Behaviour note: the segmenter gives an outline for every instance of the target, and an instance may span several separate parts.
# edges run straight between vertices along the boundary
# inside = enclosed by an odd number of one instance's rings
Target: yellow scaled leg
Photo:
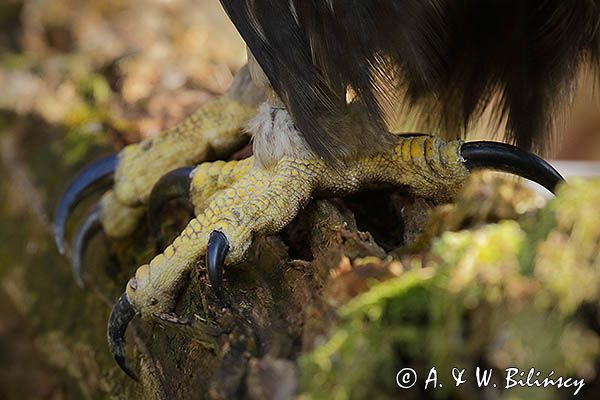
[[[252,167],[253,163],[253,158],[251,157],[246,159],[238,161],[217,161],[198,165],[192,172],[192,179],[190,187],[190,200],[194,207],[196,215],[199,215],[208,205],[212,197],[221,191],[230,187],[248,173]]]
[[[131,233],[143,213],[140,207],[147,203],[152,188],[163,175],[177,168],[194,165],[207,159],[224,157],[236,150],[247,140],[242,133],[248,121],[256,112],[257,106],[264,98],[264,91],[254,86],[245,66],[237,75],[229,91],[221,97],[209,102],[175,127],[157,136],[126,147],[120,152],[114,178],[114,189],[102,198],[102,224],[105,231],[110,237],[122,237]]]
[[[148,204],[148,224],[151,232],[160,236],[161,212],[168,201],[179,198],[186,198],[192,205],[196,215],[202,212],[209,202],[212,196],[232,185],[247,173],[252,164],[250,159],[238,161],[218,161],[200,164],[194,168],[183,168],[175,170],[164,176],[160,180],[154,187],[151,193]],[[125,226],[135,220],[135,216],[129,219],[129,214],[121,213],[120,225]]]
[[[173,310],[176,295],[183,279],[198,260],[206,254],[212,232],[220,232],[228,241],[228,252],[225,259],[225,264],[235,264],[242,260],[255,235],[266,235],[278,232],[290,222],[304,205],[313,197],[339,196],[351,193],[365,187],[382,186],[402,186],[420,196],[442,200],[451,199],[469,174],[459,155],[460,141],[445,143],[439,139],[430,137],[398,138],[398,143],[387,152],[368,157],[348,160],[343,168],[334,168],[317,158],[296,159],[284,157],[272,167],[266,168],[254,163],[240,179],[234,174],[229,175],[235,182],[226,189],[214,193],[203,210],[187,226],[174,242],[148,264],[141,266],[127,286],[126,293],[128,300],[143,317],[159,316]],[[221,164],[221,171],[229,168],[228,164]],[[251,158],[243,162],[250,164]],[[233,171],[237,166],[230,164]]]
[[[114,171],[114,188],[102,198],[101,205],[91,212],[76,235],[73,267],[75,275],[81,283],[81,255],[88,236],[101,224],[109,236],[118,237],[130,234],[143,214],[142,206],[148,203],[150,210],[159,210],[162,203],[183,192],[190,197],[196,215],[174,241],[148,263],[139,267],[112,311],[108,326],[109,345],[116,360],[127,373],[133,376],[124,360],[123,339],[127,325],[135,315],[183,323],[171,314],[179,291],[192,268],[205,256],[209,280],[219,299],[223,302],[222,267],[242,261],[255,236],[274,234],[283,229],[312,198],[344,196],[365,188],[384,187],[402,187],[415,195],[439,201],[451,200],[474,168],[494,168],[532,178],[552,191],[563,179],[547,162],[505,143],[446,141],[430,136],[395,136],[382,134],[380,151],[373,153],[366,149],[355,149],[345,154],[347,158],[336,163],[328,163],[313,152],[279,98],[268,87],[266,77],[255,64],[251,78],[247,67],[236,78],[228,94],[206,105],[177,127],[156,138],[125,148],[118,157],[112,156],[98,161],[81,171],[78,178],[70,185],[57,209],[54,228],[58,248],[63,250],[64,225],[73,206],[85,192]],[[242,143],[240,130],[247,125],[254,136],[254,156],[242,161],[204,163],[192,170],[184,168],[212,157],[223,157]],[[341,119],[342,129],[376,129],[358,116],[353,116],[354,120]],[[258,88],[251,81],[262,83],[264,90]],[[267,101],[257,106],[265,96]]]
[[[431,136],[399,136],[389,140],[393,142],[385,151],[345,160],[343,164],[330,165],[301,146],[297,146],[293,156],[280,153],[300,142],[294,141],[292,124],[279,122],[276,116],[263,125],[257,124],[257,132],[261,132],[264,126],[287,130],[288,136],[266,136],[271,141],[266,153],[255,152],[255,156],[239,162],[217,162],[200,166],[193,172],[191,193],[196,215],[181,233],[163,252],[138,269],[113,309],[108,326],[109,344],[116,361],[129,375],[134,375],[125,363],[123,340],[128,323],[136,314],[146,318],[156,318],[173,323],[186,323],[172,314],[178,294],[191,270],[205,255],[209,281],[221,302],[225,299],[222,289],[222,267],[242,261],[255,236],[277,233],[287,225],[311,198],[347,195],[364,188],[383,187],[402,187],[415,195],[439,201],[452,200],[473,168],[494,168],[532,178],[553,190],[563,179],[551,166],[533,155],[506,144],[487,142],[464,143],[460,141],[447,142]],[[282,147],[281,142],[292,138]]]
[[[82,267],[86,244],[94,233],[101,229],[111,238],[125,237],[133,233],[143,216],[153,188],[163,175],[182,167],[188,167],[211,158],[224,157],[234,152],[247,140],[242,133],[250,119],[256,114],[258,105],[266,98],[265,90],[254,85],[247,66],[239,71],[227,93],[205,105],[174,128],[166,131],[155,138],[127,146],[119,153],[94,162],[80,172],[66,190],[55,213],[54,228],[55,239],[60,252],[70,254],[75,278],[83,286]],[[70,247],[65,247],[65,227],[70,214],[82,199],[111,179],[114,186],[101,199],[98,205],[88,214],[75,233]],[[215,190],[226,184],[216,182]],[[193,197],[201,200],[202,194]],[[206,195],[210,194],[211,189],[207,189]]]

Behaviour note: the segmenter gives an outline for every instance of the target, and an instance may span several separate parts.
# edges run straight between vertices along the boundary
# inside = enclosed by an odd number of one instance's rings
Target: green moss
[[[498,375],[511,366],[525,370],[533,367],[545,374],[552,370],[559,374],[592,380],[600,353],[600,337],[590,326],[583,307],[590,304],[597,313],[600,283],[600,214],[597,207],[600,202],[600,182],[574,181],[560,190],[558,197],[537,213],[537,218],[523,217],[523,221],[504,221],[477,229],[445,233],[433,240],[430,253],[423,263],[418,256],[421,268],[376,285],[339,310],[340,322],[326,342],[302,357],[300,362],[302,389],[306,398],[362,399],[371,398],[480,398],[484,392],[470,381],[456,389],[450,373],[452,367],[465,368],[471,379],[476,367],[492,368]],[[505,391],[489,388],[500,398],[562,398],[570,390],[515,388]],[[420,377],[419,388],[404,391],[396,386],[395,373],[405,367],[415,368]],[[443,388],[424,390],[425,377],[432,366],[437,368]]]
[[[432,277],[425,271],[409,272],[401,278],[391,280],[375,286],[368,292],[352,301],[341,310],[343,321],[328,341],[308,356],[301,359],[300,364],[304,372],[303,383],[310,393],[310,398],[348,399],[352,398],[363,399],[372,396],[378,398],[394,391],[394,371],[398,369],[398,347],[406,350],[405,355],[413,358],[426,351],[426,342],[418,340],[426,333],[426,328],[430,291],[433,286]]]

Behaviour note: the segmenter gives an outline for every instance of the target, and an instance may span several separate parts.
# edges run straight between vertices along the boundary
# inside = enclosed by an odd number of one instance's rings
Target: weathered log
[[[456,389],[450,373],[452,367],[467,368],[470,380],[475,367],[490,368],[499,373],[510,366],[535,369],[586,379],[583,395],[597,397],[596,376],[600,351],[598,305],[600,282],[600,183],[577,181],[562,189],[557,198],[546,205],[535,193],[510,179],[474,177],[454,205],[435,205],[394,190],[367,192],[345,200],[313,201],[281,235],[256,239],[245,262],[225,270],[227,307],[222,307],[209,289],[203,263],[199,263],[177,306],[177,314],[191,322],[187,325],[136,322],[127,334],[127,356],[141,376],[140,384],[129,379],[114,363],[107,349],[105,328],[110,307],[137,266],[154,255],[156,242],[142,226],[133,238],[115,243],[101,237],[94,240],[87,255],[86,290],[80,290],[72,279],[67,261],[57,254],[50,236],[49,213],[74,168],[62,166],[59,133],[40,123],[19,123],[2,136],[0,144],[2,239],[0,273],[0,356],[5,367],[0,372],[0,398],[220,398],[287,399],[300,394],[303,398],[468,398],[518,396],[549,398],[556,395],[553,388],[525,389],[477,388],[472,380]],[[396,372],[405,367],[415,368],[421,378],[418,387],[407,391],[396,386]],[[186,219],[185,213],[174,207],[163,230],[168,239]],[[444,388],[424,390],[424,376],[435,365]],[[556,392],[559,398],[574,393],[571,387]]]

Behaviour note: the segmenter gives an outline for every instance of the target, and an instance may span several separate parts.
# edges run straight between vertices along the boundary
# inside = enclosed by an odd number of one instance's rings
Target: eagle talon
[[[223,272],[224,262],[229,249],[229,243],[225,235],[219,231],[213,231],[210,235],[207,248],[206,259],[209,281],[218,299],[224,304],[223,283]]]
[[[110,315],[107,327],[107,334],[109,347],[115,361],[124,372],[133,379],[137,381],[138,379],[136,375],[129,367],[125,358],[124,345],[124,336],[129,323],[136,314],[136,310],[131,303],[126,293],[123,293],[113,308]]]
[[[60,253],[64,255],[65,246],[64,242],[65,228],[66,223],[73,209],[89,194],[95,192],[99,192],[106,186],[112,185],[114,173],[116,169],[118,161],[118,154],[114,154],[98,160],[85,167],[71,182],[65,191],[56,210],[53,227],[56,244]]]
[[[78,285],[82,288],[85,286],[83,278],[83,258],[88,244],[92,237],[98,233],[102,229],[101,220],[101,209],[100,205],[96,205],[90,213],[86,217],[84,221],[81,225],[75,236],[72,253],[72,270],[73,276]]]
[[[139,267],[111,316],[108,332],[113,332],[111,345],[122,368],[122,336],[136,309],[143,318],[157,318],[167,323],[184,324],[190,323],[172,313],[179,292],[200,257],[205,256],[209,283],[220,302],[224,305],[223,275],[225,263],[234,264],[242,260],[254,236],[273,234],[284,228],[313,196],[330,197],[353,193],[364,187],[385,186],[405,187],[416,195],[442,201],[451,200],[473,169],[492,168],[515,173],[537,181],[552,189],[562,178],[549,164],[514,147],[485,142],[465,143],[461,141],[445,142],[441,139],[425,135],[397,136],[394,147],[387,151],[348,160],[343,173],[315,157],[282,157],[276,164],[266,167],[261,165],[254,156],[247,161],[229,164],[205,164],[193,174],[192,186],[189,185],[190,170],[175,170],[155,187],[152,203],[153,216],[157,214],[163,203],[189,188],[197,213],[174,241],[148,263]],[[236,167],[245,172],[240,176],[231,173]]]
[[[463,143],[456,127],[465,129],[489,107],[491,121],[505,122],[507,136],[525,148],[539,147],[546,141],[551,112],[570,87],[582,61],[599,62],[598,52],[600,15],[595,4],[586,1],[575,7],[563,7],[557,2],[531,2],[537,7],[515,7],[509,3],[494,13],[486,2],[470,2],[468,7],[426,2],[385,1],[363,7],[359,1],[219,1],[248,46],[249,65],[238,74],[226,95],[205,107],[169,135],[152,139],[152,148],[137,144],[123,151],[113,193],[119,202],[134,207],[145,203],[155,182],[165,171],[214,154],[218,159],[244,140],[237,134],[244,125],[253,136],[252,161],[207,165],[206,176],[219,175],[209,186],[196,171],[193,180],[203,181],[200,187],[189,184],[189,175],[183,177],[184,190],[190,190],[196,216],[164,251],[139,268],[113,309],[108,326],[109,345],[117,363],[130,376],[136,378],[125,362],[123,344],[126,327],[136,314],[181,322],[171,311],[185,279],[201,257],[206,255],[209,283],[223,302],[223,266],[241,261],[255,236],[279,233],[312,198],[346,196],[366,187],[402,187],[413,195],[439,202],[452,201],[472,170],[489,168],[517,174],[540,184],[553,192],[563,179],[546,161],[513,146],[488,142]],[[403,102],[427,121],[448,128],[448,142],[426,135],[393,136],[385,128],[397,102]],[[97,165],[70,186],[59,207],[54,229],[58,248],[64,251],[64,225],[70,210],[91,184],[114,171],[116,158]],[[524,31],[540,33],[502,46],[490,46],[490,40],[472,40],[485,26],[489,38],[510,37]],[[157,217],[162,204],[178,194],[157,190],[157,197],[150,205],[149,222],[154,233],[158,231]],[[180,188],[177,178],[166,187]],[[112,214],[106,221],[122,222]],[[82,243],[87,235],[86,229],[80,234]],[[108,201],[102,210],[109,215]]]
[[[109,238],[123,238],[133,233],[142,219],[152,189],[162,175],[173,169],[205,160],[207,156],[226,157],[247,143],[247,136],[241,134],[249,119],[255,114],[257,105],[265,99],[265,91],[254,84],[250,76],[250,69],[246,66],[238,71],[227,93],[205,104],[187,118],[174,127],[163,132],[155,138],[148,139],[143,143],[126,146],[119,152],[88,165],[75,177],[63,195],[56,210],[53,227],[56,244],[60,253],[71,250],[65,243],[65,226],[73,209],[90,193],[110,189],[101,199],[102,210],[101,227]],[[96,231],[96,218],[88,217],[94,219],[94,225],[79,229],[80,247],[76,256],[76,278],[81,286],[81,258],[91,230]],[[150,227],[156,233],[158,225],[156,207],[178,195],[172,193],[160,196],[150,204]],[[189,190],[189,185],[181,189]],[[189,176],[183,176],[184,182]]]
[[[461,147],[461,155],[465,160],[465,165],[470,171],[478,169],[493,169],[514,174],[523,177],[539,184],[554,193],[558,184],[565,181],[561,174],[557,171],[547,162],[541,158],[530,152],[525,151],[517,147],[505,143],[485,141],[465,142]]]
[[[194,168],[192,167],[183,167],[172,171],[162,176],[154,186],[150,194],[148,205],[148,226],[151,233],[157,237],[160,235],[160,215],[166,203],[172,200],[183,198],[189,200],[190,187],[192,179],[191,174]]]

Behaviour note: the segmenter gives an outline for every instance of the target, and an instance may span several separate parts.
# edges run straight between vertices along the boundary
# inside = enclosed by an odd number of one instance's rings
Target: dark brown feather
[[[494,102],[497,121],[507,118],[506,138],[522,148],[540,150],[550,137],[553,110],[568,99],[578,67],[584,60],[598,65],[599,47],[600,0],[567,1],[559,0],[221,0],[224,7],[277,92],[290,110],[297,126],[313,150],[328,160],[339,160],[366,147],[377,148],[387,144],[383,121],[385,112],[397,103],[406,102],[418,110],[421,118],[435,123],[447,131],[446,137],[458,137],[472,120],[496,97],[499,101]],[[345,100],[348,87],[357,94],[351,107]],[[361,121],[360,129],[355,129],[353,115],[367,115]]]

